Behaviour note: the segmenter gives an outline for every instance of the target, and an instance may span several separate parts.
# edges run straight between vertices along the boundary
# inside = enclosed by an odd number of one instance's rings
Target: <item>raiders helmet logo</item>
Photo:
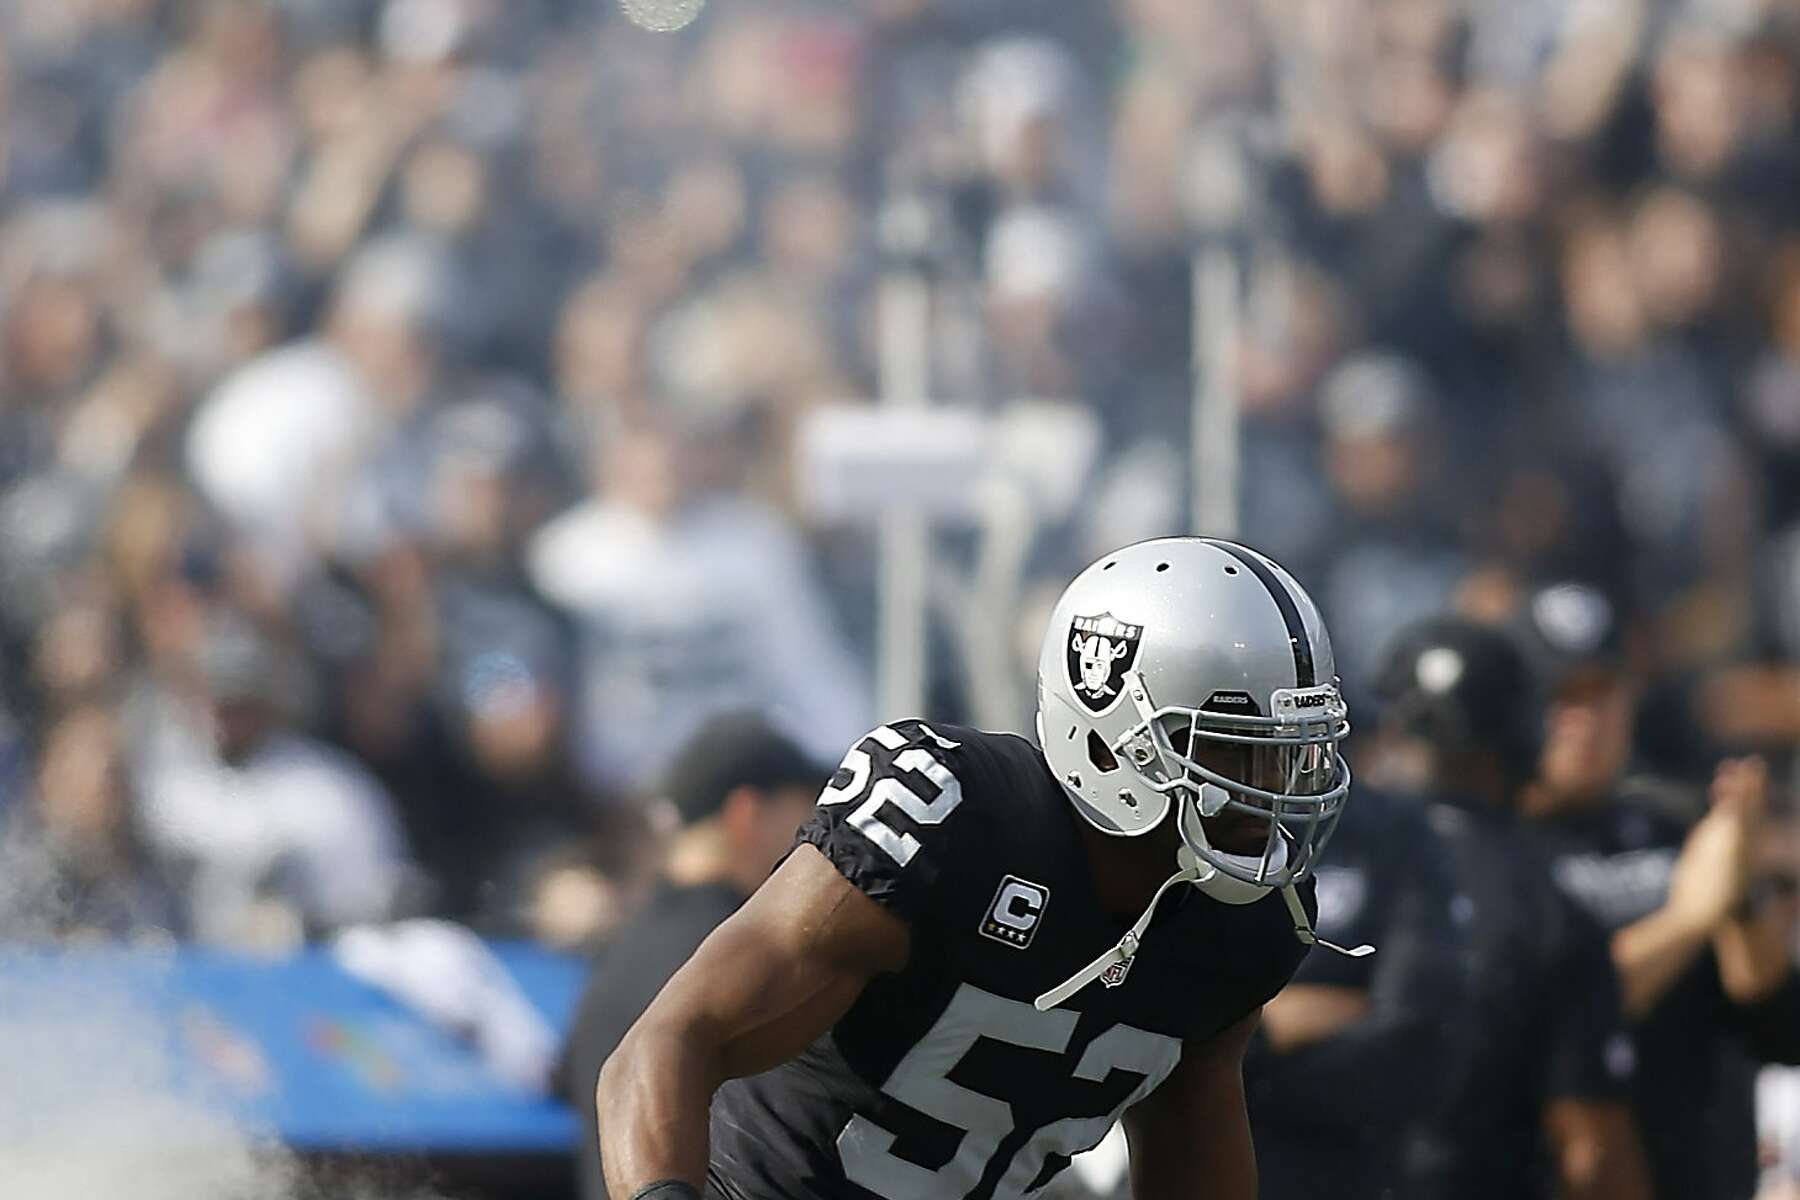
[[[1100,714],[1110,709],[1119,699],[1124,674],[1135,664],[1144,627],[1121,622],[1109,612],[1093,616],[1077,616],[1073,618],[1067,659],[1069,678],[1075,696],[1093,713]]]

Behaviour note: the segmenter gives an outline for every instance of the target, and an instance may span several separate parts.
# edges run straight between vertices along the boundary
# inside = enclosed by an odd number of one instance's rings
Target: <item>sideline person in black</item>
[[[593,1082],[606,1058],[665,983],[709,933],[745,901],[789,848],[796,830],[807,818],[827,773],[759,715],[730,712],[705,724],[678,754],[661,791],[681,823],[669,845],[662,879],[639,913],[617,934],[597,963],[586,986],[564,1053],[562,1075],[568,1100],[584,1117],[578,1166],[583,1200],[606,1196],[599,1151]]]
[[[1458,973],[1451,931],[1452,883],[1445,869],[1447,853],[1418,806],[1359,783],[1358,799],[1333,840],[1332,859],[1315,873],[1319,935],[1343,945],[1374,944],[1380,952],[1364,959],[1331,954],[1309,954],[1287,988],[1264,1006],[1262,1025],[1245,1058],[1245,1080],[1263,1200],[1369,1200],[1393,1193],[1406,1136],[1437,1105],[1441,1066],[1457,1008]]]
[[[1739,1200],[1755,1191],[1757,1173],[1751,1066],[1745,1061],[1800,1062],[1800,982],[1792,957],[1792,906],[1777,902],[1778,881],[1757,876],[1754,866],[1767,803],[1767,772],[1760,760],[1740,759],[1720,763],[1709,788],[1704,815],[1692,820],[1693,803],[1673,787],[1629,770],[1637,698],[1610,605],[1600,593],[1565,582],[1540,589],[1525,607],[1524,623],[1544,652],[1554,691],[1537,779],[1527,793],[1527,812],[1548,841],[1556,883],[1606,930],[1639,1057],[1634,1102],[1659,1200]]]
[[[1601,932],[1552,882],[1547,862],[1514,812],[1519,790],[1532,773],[1544,713],[1532,668],[1516,641],[1501,631],[1448,617],[1411,626],[1399,636],[1377,683],[1387,700],[1383,728],[1390,738],[1407,741],[1426,765],[1428,819],[1441,840],[1458,893],[1451,907],[1464,977],[1460,1006],[1446,1020],[1453,1041],[1442,1068],[1443,1098],[1407,1155],[1404,1194],[1415,1200],[1510,1200],[1556,1196],[1586,1200],[1642,1200],[1650,1192],[1627,1100],[1633,1058]]]

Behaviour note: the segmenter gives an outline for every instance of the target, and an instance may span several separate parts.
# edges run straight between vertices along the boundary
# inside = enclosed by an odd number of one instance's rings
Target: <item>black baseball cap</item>
[[[1385,702],[1385,718],[1406,732],[1444,750],[1462,752],[1493,750],[1515,769],[1536,764],[1545,713],[1541,679],[1519,639],[1509,631],[1456,616],[1443,616],[1417,622],[1397,634],[1378,676],[1377,689]]]
[[[661,794],[673,804],[684,823],[693,823],[718,813],[731,790],[745,786],[767,791],[790,787],[818,790],[831,774],[758,711],[733,711],[719,714],[705,722],[681,747],[664,777]]]
[[[1598,586],[1578,580],[1557,580],[1538,584],[1528,595],[1515,622],[1523,645],[1548,687],[1553,690],[1574,679],[1598,673],[1609,674],[1623,667],[1626,650],[1619,600]]]

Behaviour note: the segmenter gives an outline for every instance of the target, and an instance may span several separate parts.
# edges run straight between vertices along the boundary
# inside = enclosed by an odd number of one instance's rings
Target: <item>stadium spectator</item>
[[[326,337],[273,351],[247,365],[219,388],[196,412],[187,447],[191,469],[202,494],[252,548],[278,591],[284,594],[326,557],[359,564],[418,528],[426,492],[424,454],[432,393],[443,386],[442,343],[458,294],[450,263],[439,247],[423,238],[396,238],[371,245],[348,262],[330,308]]]
[[[616,432],[597,455],[594,497],[553,519],[534,537],[527,562],[540,592],[570,615],[582,629],[580,715],[574,740],[579,760],[596,786],[627,789],[644,785],[668,764],[674,751],[707,717],[727,707],[754,706],[770,710],[804,732],[805,745],[818,747],[866,723],[866,684],[835,630],[828,603],[811,576],[802,547],[775,513],[746,499],[707,488],[702,438],[662,422]]]
[[[1322,382],[1318,409],[1323,429],[1322,466],[1333,496],[1320,556],[1308,577],[1316,579],[1346,647],[1342,668],[1350,697],[1367,700],[1383,653],[1400,627],[1446,608],[1468,564],[1458,539],[1461,497],[1455,496],[1452,468],[1445,461],[1442,402],[1419,365],[1392,355],[1363,354],[1344,361]],[[1260,487],[1285,487],[1284,480],[1264,480]]]
[[[392,802],[366,771],[342,753],[291,731],[281,708],[290,684],[272,647],[245,623],[220,619],[205,634],[197,659],[199,693],[192,718],[197,728],[191,737],[167,736],[133,769],[144,784],[144,836],[154,857],[181,880],[186,920],[195,939],[216,945],[277,948],[357,922],[385,920],[403,911],[411,868]]]
[[[176,889],[145,850],[131,802],[121,730],[114,714],[98,704],[71,709],[47,732],[33,787],[22,810],[0,815],[0,861],[5,862],[5,884],[0,886],[0,930],[9,938],[27,937],[68,940],[169,938],[185,931]]]

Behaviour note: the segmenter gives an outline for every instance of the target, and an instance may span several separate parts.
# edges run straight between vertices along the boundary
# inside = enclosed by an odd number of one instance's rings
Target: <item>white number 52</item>
[[[881,819],[882,809],[889,804],[920,825],[935,825],[943,821],[962,801],[962,788],[953,774],[927,750],[918,746],[907,748],[907,737],[886,725],[871,732],[844,757],[840,769],[850,771],[850,777],[841,784],[825,787],[818,802],[822,807],[850,803],[868,789],[868,795],[846,820],[901,866],[907,865],[921,847],[914,835],[896,829]],[[899,753],[892,762],[896,772],[913,772],[929,784],[929,796],[914,783],[897,775],[884,776],[868,788],[873,765],[869,752],[861,747],[871,741]],[[934,741],[947,748],[955,748],[957,743],[947,741],[925,726],[920,726]]]

